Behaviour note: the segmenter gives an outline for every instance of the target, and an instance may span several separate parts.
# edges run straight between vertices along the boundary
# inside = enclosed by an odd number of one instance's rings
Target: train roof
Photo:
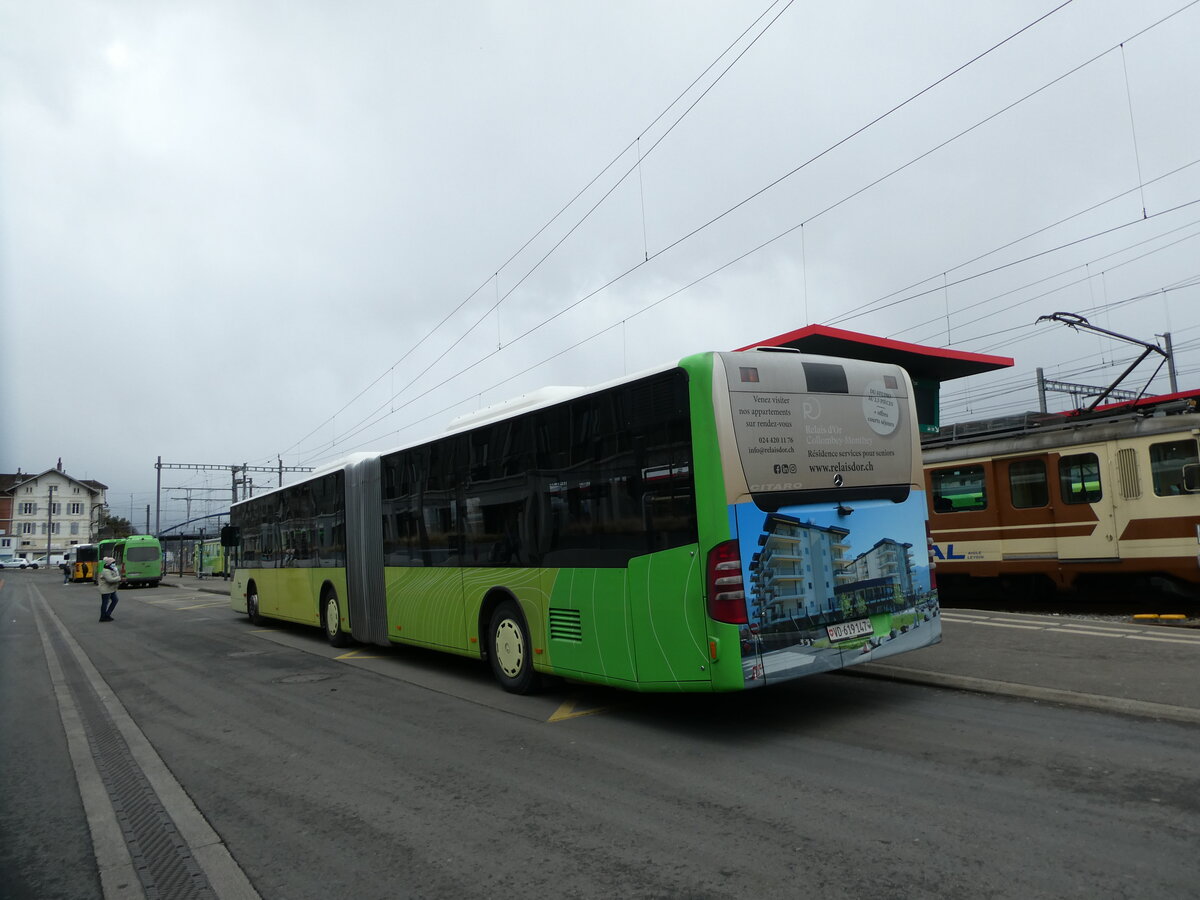
[[[928,452],[993,441],[1000,443],[995,447],[975,448],[971,454],[1014,452],[1034,446],[1085,442],[1092,440],[1105,440],[1133,433],[1159,433],[1200,426],[1200,421],[1180,421],[1174,417],[1182,415],[1196,415],[1200,406],[1200,389],[1108,404],[1089,411],[1075,410],[1051,413],[1031,412],[971,421],[942,427],[938,434],[923,437],[922,448],[928,457]]]

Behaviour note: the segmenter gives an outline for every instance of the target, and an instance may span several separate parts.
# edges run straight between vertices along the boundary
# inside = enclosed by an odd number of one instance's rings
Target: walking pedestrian
[[[100,622],[108,622],[113,620],[112,613],[118,603],[117,588],[122,580],[118,571],[113,557],[104,557],[103,566],[98,575],[97,582],[101,600]]]
[[[60,567],[63,573],[63,583],[65,584],[70,583],[71,577],[71,566],[69,562],[64,559],[62,563],[60,563]]]

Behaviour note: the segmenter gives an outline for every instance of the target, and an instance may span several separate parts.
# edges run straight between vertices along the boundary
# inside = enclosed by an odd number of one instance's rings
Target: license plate
[[[862,619],[849,622],[834,624],[827,626],[828,639],[833,642],[869,636],[873,635],[873,629],[870,619]]]

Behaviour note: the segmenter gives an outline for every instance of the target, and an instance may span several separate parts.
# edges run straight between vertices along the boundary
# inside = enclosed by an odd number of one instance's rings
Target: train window
[[[938,513],[981,510],[987,507],[986,490],[983,467],[979,465],[973,465],[931,471],[931,477],[934,511]]]
[[[1200,460],[1197,455],[1197,443],[1193,438],[1153,444],[1149,448],[1154,493],[1159,496],[1172,496],[1186,493],[1184,470],[1186,466],[1197,464]]]
[[[1098,458],[1093,452],[1061,457],[1059,461],[1059,476],[1061,496],[1064,503],[1073,504],[1091,503],[1100,500],[1103,496]]]
[[[1049,503],[1049,492],[1045,461],[1040,459],[1011,462],[1009,466],[1009,474],[1010,494],[1013,507],[1018,509],[1044,507]]]

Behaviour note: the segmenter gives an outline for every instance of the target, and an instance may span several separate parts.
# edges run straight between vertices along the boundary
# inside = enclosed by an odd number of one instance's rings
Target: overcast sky
[[[388,448],[441,431],[452,417],[548,384],[593,384],[700,350],[730,349],[816,322],[917,343],[1013,357],[1013,369],[943,386],[943,422],[1036,408],[1035,369],[1061,380],[1106,385],[1139,349],[1035,319],[1056,310],[1080,313],[1099,326],[1147,340],[1172,332],[1183,389],[1200,383],[1200,7],[1183,0],[980,0],[733,2],[227,2],[7,0],[0,16],[0,471],[42,472],[61,458],[69,475],[105,482],[113,511],[142,525],[155,500],[155,463],[317,466],[356,450]],[[163,471],[163,528],[183,519],[188,486],[193,517],[228,504],[229,472]]]

